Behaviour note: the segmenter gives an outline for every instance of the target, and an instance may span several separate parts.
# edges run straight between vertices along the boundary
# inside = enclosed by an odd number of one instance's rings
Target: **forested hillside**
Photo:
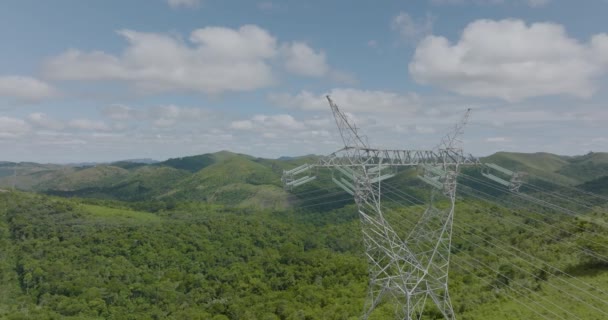
[[[331,183],[331,171],[319,170],[317,180],[290,192],[281,188],[281,171],[317,159],[313,156],[277,160],[256,158],[227,151],[148,164],[125,162],[83,167],[0,162],[0,184],[29,192],[0,190],[0,318],[17,319],[359,319],[368,285],[367,262],[362,248],[359,218],[351,197]],[[608,199],[589,193],[604,194],[608,191],[606,176],[607,154],[593,153],[578,157],[565,157],[541,153],[535,154],[498,153],[481,160],[528,173],[521,194],[505,192],[504,187],[483,178],[479,168],[464,169],[461,175],[452,246],[450,289],[452,300],[459,319],[536,319],[541,316],[558,319],[605,319],[608,314],[608,223],[606,216]],[[407,168],[385,183],[383,199],[386,218],[396,222],[395,229],[405,237],[424,208],[419,200],[427,199],[429,187],[417,178],[417,170]],[[371,319],[393,319],[394,307],[390,302],[382,304]],[[423,319],[438,319],[438,312],[429,306]]]
[[[0,192],[0,199],[0,318],[15,319],[358,319],[361,314],[368,278],[359,229],[359,220],[352,202],[343,202],[329,211],[310,207],[299,210],[267,210],[232,207],[180,200],[169,207],[154,206],[144,202],[125,202],[90,199],[69,199],[19,192]],[[608,256],[605,207],[585,212],[585,219],[563,215],[546,215],[526,209],[515,210],[472,199],[463,200],[457,204],[450,285],[454,307],[460,319],[537,319],[537,311],[551,318],[553,312],[566,319],[574,312],[582,319],[603,319],[608,299],[608,264],[597,255]],[[387,198],[387,213],[402,221],[405,229],[418,205],[393,203]],[[394,307],[384,303],[372,319],[392,319]],[[438,314],[429,307],[424,319],[437,319]],[[522,308],[521,299],[534,306],[537,310]],[[584,288],[577,292],[571,285]],[[585,248],[598,254],[591,256]]]
[[[222,151],[216,153],[170,159],[163,162],[149,164],[129,162],[120,162],[83,167],[28,163],[0,163],[0,187],[10,188],[14,184],[18,190],[41,192],[68,197],[80,197],[109,199],[127,201],[200,201],[233,206],[284,209],[290,206],[295,200],[282,187],[280,179],[283,170],[308,162],[314,162],[318,159],[313,156],[296,158],[270,159],[257,158],[246,155]],[[592,185],[593,180],[608,174],[608,153],[590,153],[583,156],[569,157],[543,153],[528,154],[500,152],[480,160],[489,163],[495,163],[509,169],[529,173],[531,182],[542,184],[546,181],[563,185],[574,186],[589,182],[588,187]],[[324,183],[315,183],[311,188],[329,188],[333,185],[327,178]],[[416,178],[407,172],[401,175],[401,180],[411,182]],[[321,176],[327,176],[329,172],[322,170],[318,172]],[[605,192],[601,187],[595,189],[599,192]]]

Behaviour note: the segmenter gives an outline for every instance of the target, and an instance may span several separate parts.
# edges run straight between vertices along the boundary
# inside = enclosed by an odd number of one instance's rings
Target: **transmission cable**
[[[576,280],[581,283],[606,295],[608,294],[602,290],[591,285],[563,271],[540,259],[525,252],[520,249],[507,244],[507,246],[512,248],[517,251],[527,256],[537,260],[552,269],[571,278]],[[478,229],[473,226],[463,223],[466,226],[484,235],[493,239],[502,244],[505,244],[498,239]],[[562,281],[586,293],[588,292],[581,288],[570,283],[562,279]],[[494,244],[494,246],[514,256],[516,256],[515,254],[505,249]],[[479,238],[487,243],[492,244],[478,235],[479,234],[474,234]],[[524,259],[525,262],[535,267],[535,265],[527,260]],[[392,191],[388,191],[390,192],[400,197],[400,195]],[[393,199],[389,197],[393,201],[398,202]],[[608,303],[606,301],[602,300],[604,303]]]
[[[530,292],[530,293],[538,295],[542,299],[546,301],[565,312],[578,319],[581,319],[576,316],[568,311],[562,308],[551,301],[539,295],[541,293],[537,293],[526,287],[514,281],[510,278],[503,274],[498,271],[492,269],[492,268],[471,256],[469,257],[474,260],[475,260],[482,265],[486,266],[490,270],[500,275],[513,282],[513,283],[517,283],[520,287]],[[593,308],[595,307],[579,299],[578,300],[587,305]],[[385,206],[381,206],[386,210],[391,211],[394,211]],[[387,196],[386,197],[395,202],[400,203]],[[486,250],[488,253],[498,256],[490,251]],[[527,272],[522,269],[515,265],[515,267],[525,272]],[[570,296],[576,299],[576,297],[569,295]],[[466,240],[460,236],[459,238]],[[556,313],[554,315],[559,317]],[[458,257],[459,259],[463,258]],[[530,275],[534,276],[533,274]],[[514,290],[513,288],[510,289]],[[553,284],[548,284],[551,285]]]

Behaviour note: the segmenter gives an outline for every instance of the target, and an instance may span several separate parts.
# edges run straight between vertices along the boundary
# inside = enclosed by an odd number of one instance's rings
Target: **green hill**
[[[602,194],[600,195],[608,196],[608,176],[605,176],[586,182],[580,186],[581,189],[597,194]]]
[[[290,168],[312,158],[297,158],[284,161],[258,158],[224,151],[218,153],[172,159],[152,165],[124,163],[115,163],[111,165],[102,165],[81,169],[57,170],[50,173],[54,178],[44,180],[30,189],[56,195],[134,201],[143,201],[157,199],[164,201],[185,200],[192,200],[239,206],[249,206],[265,208],[284,208],[289,205],[291,196],[284,191],[280,179],[283,169]]]
[[[195,200],[234,205],[251,205],[263,207],[277,207],[282,208],[287,206],[287,193],[282,189],[280,178],[282,171],[273,170],[272,166],[264,165],[257,162],[251,157],[223,152],[215,157],[215,162],[179,182],[167,195],[179,199]]]
[[[15,180],[17,189],[43,192],[56,195],[132,201],[142,201],[157,200],[161,201],[192,200],[238,206],[251,206],[265,208],[284,208],[299,201],[296,196],[291,195],[283,190],[280,180],[283,170],[290,169],[307,162],[313,163],[317,160],[316,156],[285,158],[281,160],[257,158],[246,155],[222,151],[215,153],[170,159],[163,162],[150,164],[123,162],[87,167],[79,167],[25,163],[0,163],[0,187],[9,188]],[[499,165],[512,170],[520,170],[529,173],[530,182],[552,188],[546,181],[568,186],[577,185],[608,175],[608,153],[590,153],[586,155],[573,157],[560,156],[546,153],[515,153],[499,152],[481,160]],[[328,188],[330,193],[338,190],[331,181],[331,172],[327,170],[317,170],[318,180],[299,188],[295,193],[301,193]],[[409,192],[415,193],[421,182],[417,180],[413,170],[403,170],[395,180],[399,184],[409,186]],[[478,168],[465,169],[465,173],[480,177]],[[17,171],[16,180],[13,174],[15,167]]]
[[[590,181],[602,176],[608,175],[608,153],[590,153],[586,155],[573,157],[568,158],[568,164],[557,171],[561,174],[570,177],[577,177],[581,183]]]
[[[99,188],[107,187],[115,184],[128,174],[128,170],[120,167],[109,165],[99,165],[94,167],[78,168],[70,171],[66,174],[58,174],[53,178],[36,185],[35,189],[42,190],[46,190],[50,189],[58,191],[72,191],[94,187]]]
[[[133,209],[137,204],[127,202],[67,199],[17,192],[0,192],[0,318],[15,319],[359,319],[364,301],[368,277],[359,228],[359,219],[353,205],[331,211],[262,211],[183,201],[172,208],[152,213]],[[550,310],[567,319],[572,312],[584,319],[603,319],[602,309],[608,299],[608,264],[578,248],[587,248],[606,257],[606,218],[601,212],[585,213],[590,219],[542,214],[520,210],[514,211],[467,199],[459,203],[455,222],[450,279],[451,294],[457,315],[460,319],[539,319],[538,312],[552,318]],[[401,220],[404,229],[421,206],[402,205],[386,212],[387,218]],[[392,319],[394,308],[390,303],[382,303],[370,319]],[[436,319],[430,307],[422,319]],[[547,265],[566,271],[568,276],[556,271]],[[587,291],[585,284],[593,286],[593,291]]]
[[[576,177],[565,176],[559,173],[558,171],[570,164],[565,158],[557,155],[546,153],[517,153],[499,152],[490,156],[483,158],[481,162],[494,163],[514,171],[523,171],[536,176],[561,184],[576,184],[581,181]]]
[[[37,185],[41,183],[63,175],[72,170],[72,168],[59,165],[30,163],[26,162],[17,163],[11,162],[0,162],[0,187],[12,187],[14,182],[16,188],[23,190],[32,190]]]
[[[594,179],[601,176],[608,175],[608,153],[590,153],[586,155],[570,157],[566,156],[562,156],[546,153],[517,153],[499,152],[490,156],[481,159],[483,162],[494,163],[514,171],[523,171],[539,178],[563,185],[577,185]]]
[[[170,159],[159,163],[155,166],[166,166],[171,167],[176,169],[185,170],[191,172],[196,172],[216,162],[216,157],[212,154],[206,154],[202,155],[192,156],[187,157],[177,158]]]

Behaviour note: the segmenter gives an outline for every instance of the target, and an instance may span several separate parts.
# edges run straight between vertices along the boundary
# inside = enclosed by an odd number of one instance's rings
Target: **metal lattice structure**
[[[524,180],[527,175],[527,172],[516,171],[512,171],[493,163],[485,163],[482,169],[482,175],[487,178],[497,183],[508,187],[509,191],[514,192],[519,192],[520,187],[524,184]],[[508,181],[502,178],[491,173],[490,170],[492,170],[500,173],[504,176],[508,177]]]
[[[401,319],[420,319],[427,304],[433,303],[446,319],[455,319],[448,289],[448,274],[458,172],[461,165],[479,165],[478,159],[463,154],[461,138],[470,113],[470,108],[453,131],[444,137],[438,146],[430,150],[392,150],[371,148],[353,123],[328,96],[328,101],[344,144],[343,148],[321,159],[316,164],[306,164],[283,173],[283,181],[286,188],[290,189],[316,179],[312,175],[298,176],[318,167],[333,169],[332,181],[353,196],[359,212],[366,255],[369,261],[369,287],[363,318],[367,319],[382,300],[389,299],[396,302],[398,307],[396,318]],[[423,172],[419,177],[434,188],[436,193],[445,195],[449,201],[447,207],[440,209],[435,206],[433,196],[419,219],[407,234],[400,233],[386,218],[382,203],[382,181],[394,176],[397,167],[418,166]]]

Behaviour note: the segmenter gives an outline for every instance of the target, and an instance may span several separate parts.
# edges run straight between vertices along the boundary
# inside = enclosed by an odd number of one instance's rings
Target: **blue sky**
[[[544,151],[568,155],[607,150],[608,88],[608,0],[437,0],[395,1],[259,1],[205,0],[56,1],[4,0],[0,5],[0,94],[0,160],[54,162],[105,161],[147,157],[159,159],[226,150],[266,157],[331,152],[341,146],[323,95],[329,94],[355,121],[374,146],[409,149],[432,148],[469,106],[474,110],[465,134],[465,150],[480,156],[502,150],[528,152]]]

